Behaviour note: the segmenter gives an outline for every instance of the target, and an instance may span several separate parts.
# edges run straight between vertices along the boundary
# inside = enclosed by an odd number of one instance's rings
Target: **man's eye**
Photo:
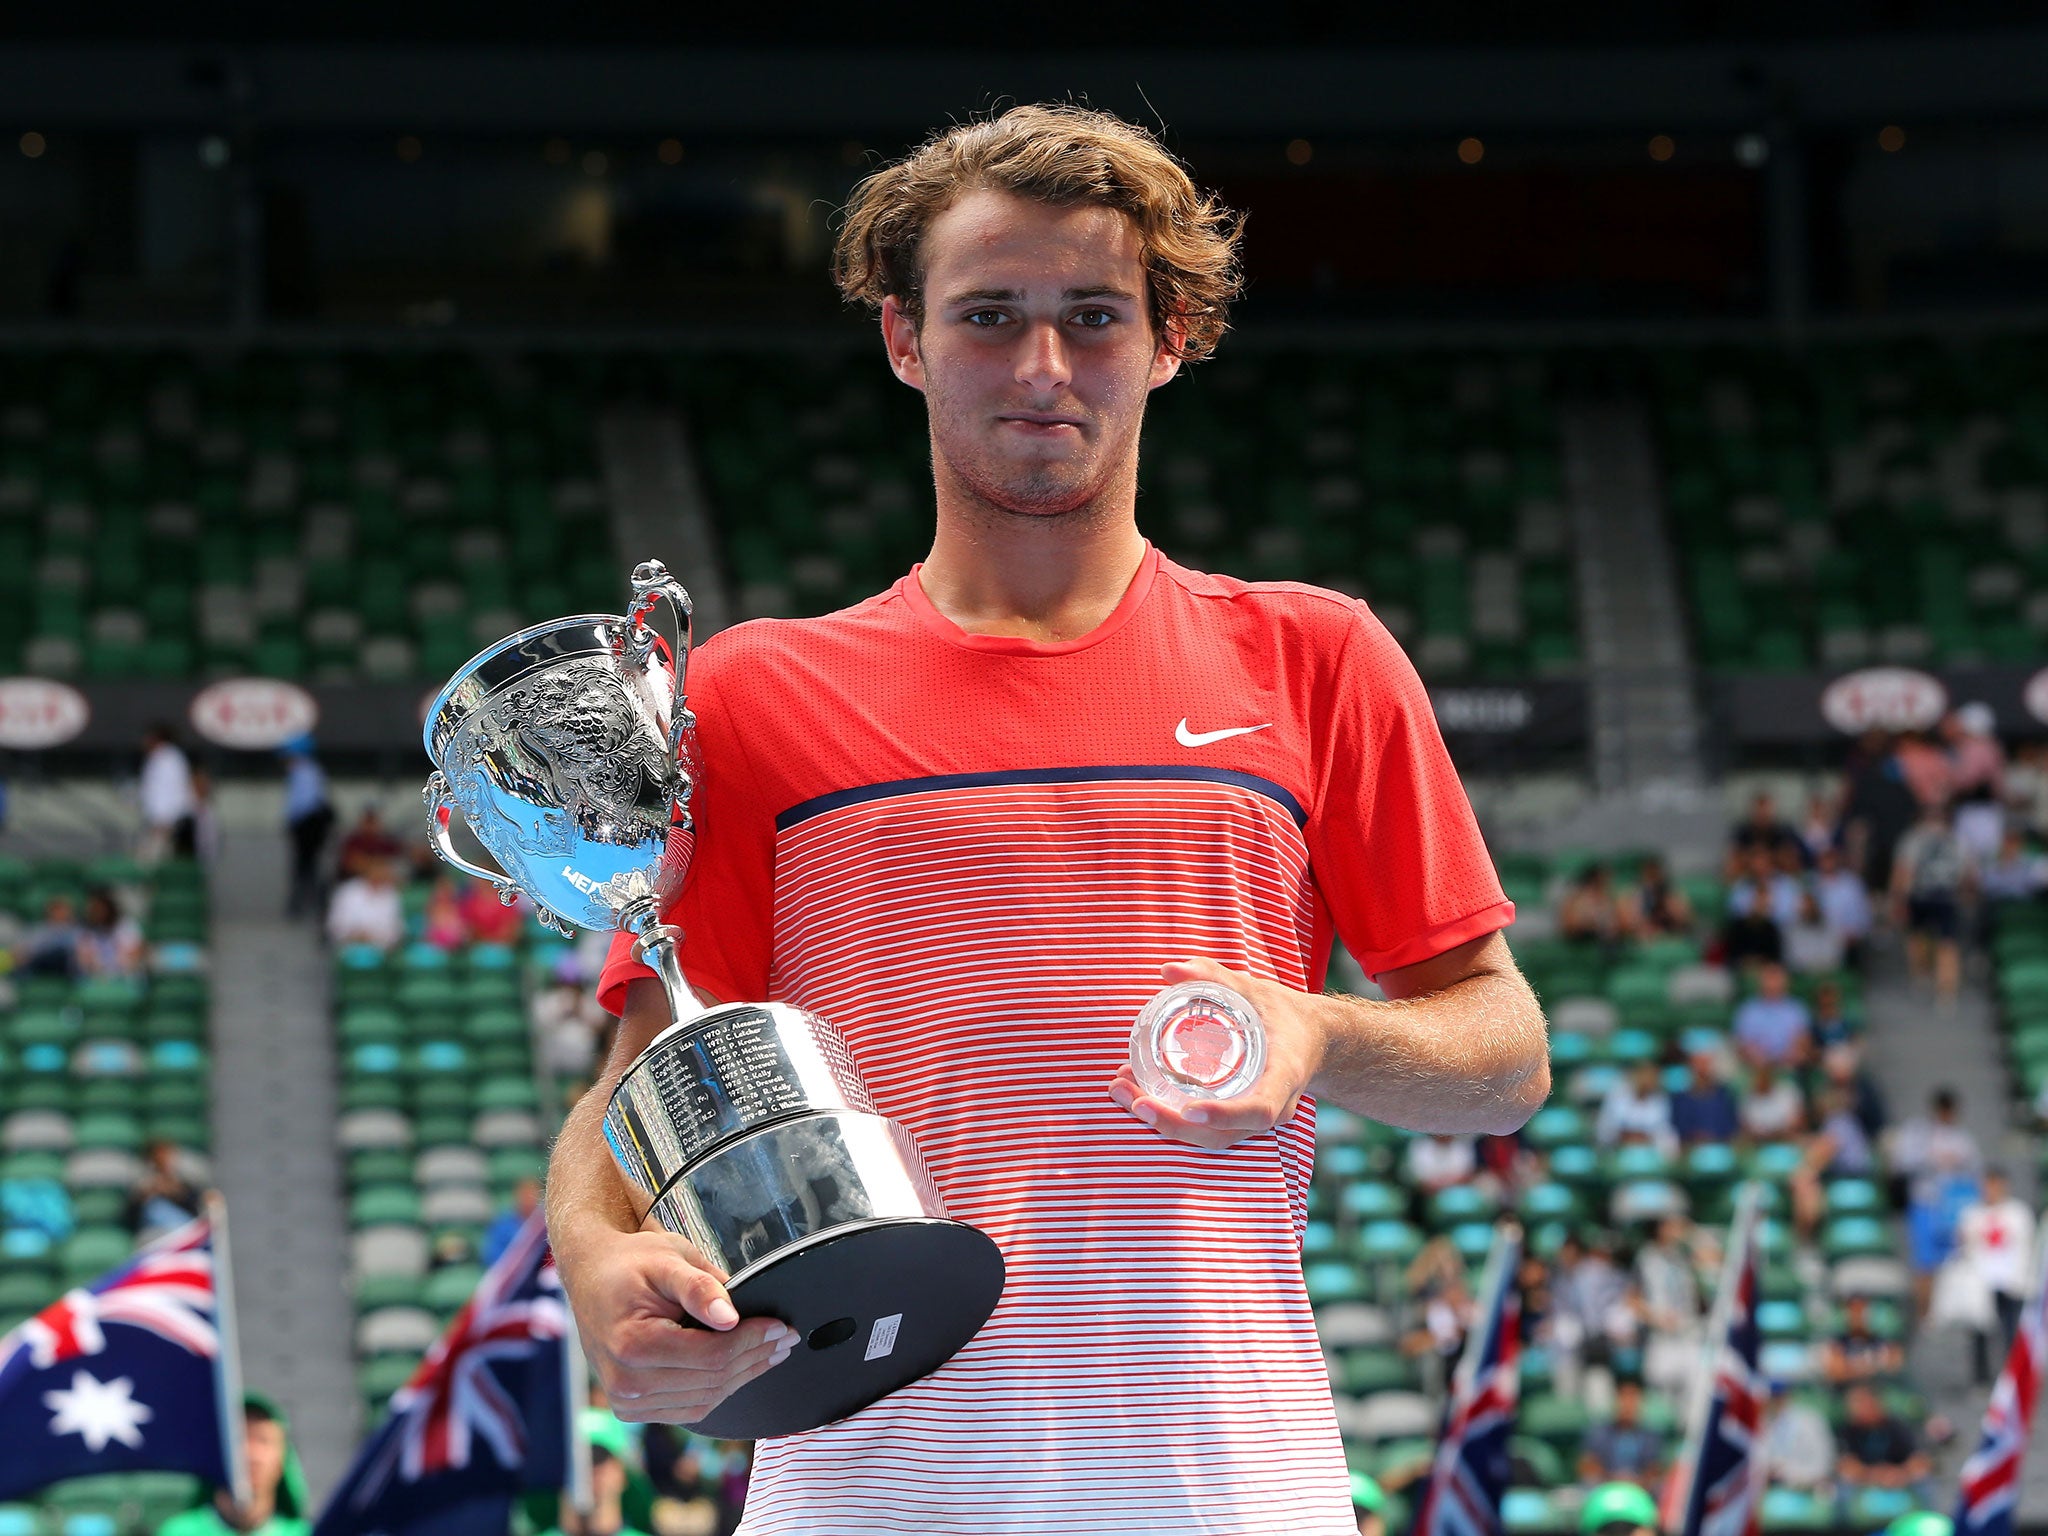
[[[981,328],[992,328],[1004,319],[1002,312],[994,310],[980,310],[967,313],[963,318],[969,325]]]
[[[1085,328],[1103,328],[1115,321],[1116,317],[1113,312],[1102,309],[1089,309],[1078,313],[1074,318],[1083,324]]]

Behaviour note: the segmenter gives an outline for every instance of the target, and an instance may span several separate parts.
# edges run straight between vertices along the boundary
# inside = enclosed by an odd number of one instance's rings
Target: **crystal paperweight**
[[[1249,1001],[1233,990],[1214,983],[1197,981],[1177,984],[1155,994],[1138,1017],[1131,1039],[1132,1070],[1143,1094],[1178,1109],[1203,1100],[1231,1098],[1247,1090],[1260,1075],[1265,1063],[1265,1033],[1257,1012]]]

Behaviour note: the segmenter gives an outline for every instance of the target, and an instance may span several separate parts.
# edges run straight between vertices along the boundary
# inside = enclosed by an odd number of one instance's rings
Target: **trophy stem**
[[[690,1022],[710,1010],[698,999],[686,979],[678,954],[678,944],[683,935],[681,929],[661,923],[658,913],[649,908],[623,915],[622,926],[634,936],[634,956],[656,971],[665,989],[672,1018],[677,1023]]]

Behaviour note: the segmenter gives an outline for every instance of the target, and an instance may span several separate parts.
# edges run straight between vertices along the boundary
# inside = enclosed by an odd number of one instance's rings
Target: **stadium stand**
[[[346,1158],[359,1390],[373,1421],[470,1293],[482,1272],[486,1235],[521,1179],[538,1177],[558,1114],[544,1120],[521,972],[548,965],[561,945],[537,943],[540,930],[528,920],[515,944],[473,942],[457,932],[428,935],[427,912],[435,883],[417,879],[403,889],[408,938],[389,955],[367,943],[341,946],[334,958],[335,1027],[342,1078],[339,1134]]]
[[[0,1333],[124,1260],[134,1248],[135,1222],[151,1219],[133,1197],[145,1177],[144,1152],[161,1142],[181,1175],[203,1184],[210,1136],[207,1113],[207,900],[198,864],[178,860],[146,868],[125,857],[111,856],[88,861],[0,859],[0,943],[10,963],[0,983],[0,1315]],[[53,1486],[34,1505],[0,1505],[0,1529],[22,1536],[102,1536],[147,1531],[192,1500],[191,1478],[142,1473],[81,1479]],[[135,973],[64,972],[60,903],[80,913],[93,890],[114,892],[124,922],[137,922],[144,946]]]
[[[419,353],[9,352],[0,358],[0,668],[57,677],[176,678],[230,672],[315,680],[440,678],[529,616],[615,606],[618,578],[606,549],[589,395],[601,363],[567,356],[521,361]]]
[[[1790,1186],[1814,1144],[1802,1128],[1776,1136],[1702,1137],[1681,1145],[1642,1135],[1602,1136],[1602,1109],[1635,1064],[1650,1063],[1667,1098],[1688,1088],[1689,1061],[1705,1056],[1727,1073],[1736,1061],[1732,1020],[1753,983],[1715,962],[1725,891],[1713,877],[1685,882],[1701,919],[1695,932],[1594,942],[1510,936],[1519,961],[1544,999],[1552,1025],[1553,1097],[1520,1137],[1449,1152],[1450,1144],[1391,1130],[1329,1107],[1321,1110],[1303,1267],[1327,1352],[1352,1466],[1398,1492],[1426,1471],[1448,1364],[1499,1214],[1521,1218],[1532,1258],[1521,1279],[1526,1335],[1510,1529],[1542,1533],[1570,1528],[1583,1463],[1613,1390],[1594,1376],[1649,1380],[1640,1422],[1661,1444],[1657,1467],[1677,1453],[1687,1352],[1699,1344],[1699,1316],[1658,1317],[1653,1266],[1674,1255],[1690,1270],[1694,1304],[1711,1296],[1719,1238],[1740,1179],[1763,1183],[1765,1372],[1788,1389],[1786,1401],[1839,1426],[1843,1406],[1827,1374],[1827,1342],[1842,1330],[1848,1299],[1863,1296],[1868,1326],[1885,1340],[1903,1340],[1908,1329],[1888,1192],[1876,1173],[1823,1177],[1823,1207],[1811,1242],[1800,1241]],[[1543,932],[1545,908],[1568,898],[1591,855],[1501,857],[1504,882]],[[1834,1513],[1810,1488],[1776,1487],[1765,1514],[1771,1529],[1827,1527]],[[1924,1416],[1921,1396],[1895,1372],[1882,1379],[1887,1407],[1910,1423]],[[1794,988],[1807,999],[1831,983],[1855,1005],[1861,986],[1853,971],[1800,974]],[[1881,1493],[1851,1506],[1851,1522],[1881,1519]],[[1606,1298],[1599,1317],[1573,1316],[1594,1290]],[[1683,1341],[1675,1366],[1660,1337]],[[1800,1097],[1813,1109],[1817,1071]]]
[[[2004,334],[1965,341],[1902,340],[1821,346],[1798,358],[1774,348],[1669,350],[1650,362],[1665,462],[1670,525],[1686,561],[1701,661],[1714,669],[1774,671],[1881,661],[1906,663],[2033,662],[2048,635],[2048,603],[2039,590],[2048,569],[2048,506],[2039,487],[2048,465],[2048,440],[2041,427],[2044,382],[2038,338]]]

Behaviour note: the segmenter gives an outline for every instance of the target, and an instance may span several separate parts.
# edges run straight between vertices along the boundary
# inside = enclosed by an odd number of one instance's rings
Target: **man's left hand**
[[[1143,1094],[1127,1062],[1107,1088],[1116,1103],[1170,1139],[1214,1150],[1224,1149],[1271,1130],[1292,1118],[1322,1061],[1325,1041],[1324,998],[1226,968],[1207,958],[1165,964],[1161,971],[1166,985],[1205,980],[1234,990],[1251,1002],[1265,1029],[1267,1056],[1264,1070],[1246,1092],[1226,1100],[1195,1101],[1182,1110]]]

